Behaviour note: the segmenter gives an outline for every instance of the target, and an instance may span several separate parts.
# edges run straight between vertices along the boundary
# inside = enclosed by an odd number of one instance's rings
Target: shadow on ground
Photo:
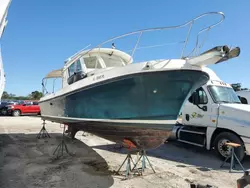
[[[37,139],[35,134],[0,134],[0,182],[1,188],[15,188],[38,187],[58,187],[62,188],[75,187],[100,187],[107,188],[113,185],[114,181],[109,170],[108,165],[104,159],[99,154],[82,142],[78,140],[65,139],[71,155],[70,157],[66,152],[63,157],[59,159],[55,159],[53,152],[60,142],[62,138],[61,134],[50,134],[51,138]]]
[[[215,151],[208,151],[203,148],[198,147],[178,142],[168,142],[159,147],[160,148],[149,150],[147,151],[147,155],[150,156],[163,159],[170,161],[179,162],[183,164],[176,165],[177,167],[184,168],[188,168],[188,166],[197,166],[197,170],[204,171],[210,171],[211,169],[216,170],[229,169],[230,164],[228,163],[225,164],[225,167],[221,168],[220,167],[223,161],[216,156],[214,152]],[[119,148],[117,144],[111,144],[107,145],[103,145],[95,146],[91,147],[94,148],[111,151],[114,152],[126,154],[129,151],[125,148]],[[246,156],[243,162],[242,162],[245,169],[250,169],[250,157]],[[239,166],[240,165],[236,165],[236,173],[238,171],[237,170],[241,170]]]

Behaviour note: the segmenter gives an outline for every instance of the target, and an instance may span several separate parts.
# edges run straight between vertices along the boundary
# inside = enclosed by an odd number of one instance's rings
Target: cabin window
[[[116,57],[112,57],[114,56],[110,57],[102,57],[102,58],[105,63],[106,67],[120,67],[124,66],[124,64],[122,60]]]
[[[92,56],[94,57],[90,57],[84,58],[84,62],[86,66],[86,68],[93,69],[98,69],[102,68],[102,67],[99,61],[96,56]]]
[[[86,77],[87,76],[83,73],[80,59],[78,59],[78,60],[71,64],[68,69],[69,75],[68,81],[67,79],[68,84],[71,84],[76,82]]]
[[[78,72],[82,71],[81,63],[80,60],[77,60],[76,65],[76,72]]]
[[[73,75],[75,71],[75,63],[74,63],[70,65],[68,69],[69,77]]]
[[[76,72],[77,74],[77,72],[81,72],[82,70],[82,68],[80,60],[77,60],[77,61],[71,64],[68,69],[69,74],[69,78],[71,76]]]

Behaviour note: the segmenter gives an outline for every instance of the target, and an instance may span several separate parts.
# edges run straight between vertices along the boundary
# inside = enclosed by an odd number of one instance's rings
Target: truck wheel
[[[14,110],[12,113],[13,116],[20,116],[21,113],[20,110]]]
[[[245,155],[244,143],[241,140],[238,136],[230,132],[223,132],[216,136],[214,143],[215,150],[217,154],[221,159],[225,160],[226,157],[231,156],[231,150],[229,146],[223,145],[227,142],[231,142],[240,144],[241,146],[237,148],[235,148],[235,153],[239,159],[241,161],[242,161]]]

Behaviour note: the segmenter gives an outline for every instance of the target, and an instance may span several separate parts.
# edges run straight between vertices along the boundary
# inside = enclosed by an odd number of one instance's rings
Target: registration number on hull
[[[104,75],[97,75],[99,76],[95,76],[93,79],[93,81],[100,80],[98,79],[103,79],[104,77]]]

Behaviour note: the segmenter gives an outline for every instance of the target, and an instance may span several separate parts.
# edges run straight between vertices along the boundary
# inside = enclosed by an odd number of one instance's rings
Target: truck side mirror
[[[248,102],[246,98],[242,97],[240,97],[240,100],[242,104],[248,104]]]
[[[200,107],[199,104],[201,104],[201,100],[200,99],[199,94],[200,93],[196,92],[194,93],[193,94],[193,104],[196,105],[196,106],[204,111],[207,111],[207,106]]]
[[[199,103],[199,99],[198,92],[194,92],[196,93],[193,93],[193,103],[194,105],[198,105]]]
[[[198,96],[196,91],[189,97],[188,101],[189,99],[189,102],[195,105],[196,105],[200,102],[198,102],[198,97],[197,99]]]

